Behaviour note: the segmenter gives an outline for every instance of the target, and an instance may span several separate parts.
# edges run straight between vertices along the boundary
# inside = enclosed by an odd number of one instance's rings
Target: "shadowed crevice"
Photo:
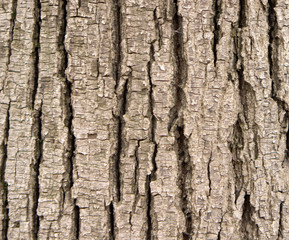
[[[31,94],[31,105],[32,109],[34,109],[35,101],[38,88],[39,76],[39,61],[40,41],[41,20],[41,1],[39,0],[34,0],[34,20],[33,41],[33,50],[32,54],[33,60],[32,59],[33,63],[31,86],[32,91]]]
[[[178,183],[181,194],[181,205],[182,211],[185,217],[186,225],[186,232],[183,232],[183,240],[187,240],[191,239],[193,232],[192,224],[193,218],[192,207],[190,202],[191,186],[190,187],[192,176],[192,170],[191,161],[189,153],[188,139],[184,136],[184,130],[183,126],[177,126],[176,131],[177,150],[178,156],[178,170],[179,174],[178,179]]]
[[[33,164],[32,175],[32,182],[33,180],[32,187],[32,196],[33,200],[32,211],[32,235],[34,240],[38,240],[38,235],[40,223],[40,220],[38,215],[37,212],[39,201],[39,187],[40,165],[42,160],[43,154],[43,142],[44,140],[42,136],[42,102],[39,110],[35,110],[35,115],[34,119],[35,131],[36,135],[34,136],[36,139],[35,155]]]
[[[284,229],[282,221],[283,221],[283,207],[284,201],[281,201],[279,208],[279,221],[278,234],[278,238],[276,239],[280,240],[278,239],[283,239],[283,233]]]
[[[76,200],[74,200],[74,208],[73,212],[74,216],[74,235],[76,240],[78,240],[80,235],[80,209],[78,205],[76,204]]]
[[[212,48],[214,56],[214,65],[216,68],[217,56],[217,46],[221,37],[221,31],[219,23],[218,24],[222,10],[222,0],[214,0],[213,3],[213,9],[214,15],[213,20],[214,28],[213,32],[214,36],[213,41]]]
[[[253,221],[252,217],[254,212],[255,212],[255,208],[251,205],[250,200],[250,195],[246,194],[245,194],[244,198],[243,211],[241,223],[241,231],[243,234],[244,239],[258,239],[258,225]]]
[[[151,190],[150,184],[152,180],[151,178],[151,174],[146,176],[146,183],[147,201],[147,214],[146,212],[147,218],[147,228],[146,239],[149,240],[154,239],[153,234],[153,219],[152,221],[153,211],[152,213],[153,205],[152,200],[153,198]]]
[[[112,10],[114,15],[112,16],[114,17],[113,21],[114,23],[113,34],[112,39],[113,37],[114,57],[112,69],[113,71],[113,77],[115,81],[115,91],[118,88],[121,76],[122,53],[122,49],[121,45],[122,39],[122,6],[121,1],[123,0],[113,0],[113,8]]]
[[[2,238],[3,240],[7,240],[8,238],[9,217],[8,196],[8,184],[5,179],[6,164],[8,156],[8,142],[10,126],[10,104],[12,103],[9,103],[6,116],[6,119],[4,123],[4,133],[3,140],[1,144],[2,159],[1,160],[1,173],[0,177],[2,194],[2,205],[3,203],[2,210],[2,217],[3,215],[2,222]]]
[[[243,166],[243,162],[241,158],[240,157],[242,149],[243,151],[244,145],[244,134],[242,128],[242,123],[240,118],[238,115],[238,118],[236,122],[233,127],[233,138],[229,144],[229,148],[232,154],[232,164],[234,172],[235,184],[235,204],[236,204],[239,197],[242,189],[244,185]]]
[[[180,111],[185,104],[185,94],[183,88],[187,80],[187,64],[184,53],[183,32],[183,18],[178,13],[178,1],[174,0],[172,8],[173,9],[172,28],[173,34],[172,38],[173,44],[173,53],[174,75],[174,89],[175,87],[174,98],[175,99],[174,106],[170,110],[169,114],[170,118],[168,126],[168,131],[170,131],[176,122],[181,119],[181,115]]]
[[[112,201],[108,207],[109,223],[110,228],[109,229],[109,238],[110,240],[114,240],[115,238],[115,223],[114,208],[113,202]]]

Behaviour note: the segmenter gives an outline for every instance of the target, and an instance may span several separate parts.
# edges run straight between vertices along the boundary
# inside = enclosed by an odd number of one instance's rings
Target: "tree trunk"
[[[289,239],[289,178],[287,174],[289,166],[289,4],[287,0],[48,0],[3,0],[0,6],[0,68],[0,146],[1,172],[0,177],[1,239],[185,239]]]

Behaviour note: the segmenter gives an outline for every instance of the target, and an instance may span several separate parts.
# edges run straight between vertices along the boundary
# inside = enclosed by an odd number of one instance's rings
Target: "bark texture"
[[[289,239],[289,50],[289,0],[5,0],[0,1],[0,174],[0,221],[1,239],[185,239]]]

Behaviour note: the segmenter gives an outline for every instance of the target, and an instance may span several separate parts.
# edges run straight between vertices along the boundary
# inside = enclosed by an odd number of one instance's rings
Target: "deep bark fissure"
[[[180,112],[182,108],[185,104],[185,94],[183,88],[187,80],[187,64],[184,53],[183,32],[183,21],[182,17],[178,13],[178,1],[174,0],[172,8],[173,9],[172,28],[173,34],[172,39],[173,43],[174,79],[175,80],[174,87],[175,88],[174,97],[175,100],[174,105],[170,110],[169,114],[170,116],[170,120],[168,126],[168,130],[169,132],[177,120],[181,120]]]
[[[122,49],[121,45],[122,39],[122,15],[121,10],[122,12],[122,6],[121,1],[123,0],[113,0],[113,6],[114,20],[113,39],[114,55],[115,53],[114,60],[112,69],[113,71],[113,76],[116,84],[115,85],[115,91],[118,88],[121,76],[122,53]]]
[[[283,219],[283,207],[284,201],[281,201],[279,208],[279,221],[278,234],[278,238],[276,239],[283,239],[283,232],[284,228],[282,223]]]
[[[208,163],[207,168],[207,172],[209,184],[209,192],[208,196],[212,195],[211,194],[211,189],[212,191],[211,185],[212,181],[211,183],[211,170],[210,170],[212,159],[212,152],[211,152]]]
[[[2,238],[3,240],[7,240],[8,238],[7,233],[8,235],[9,219],[8,196],[8,184],[5,179],[6,164],[8,155],[8,142],[10,126],[10,105],[11,103],[9,101],[6,118],[4,125],[4,136],[3,140],[1,144],[1,148],[3,156],[1,160],[1,172],[0,179],[2,186],[2,205],[3,203],[2,212],[3,216],[2,223]]]
[[[214,65],[216,68],[217,56],[217,46],[219,42],[221,35],[221,31],[219,23],[218,23],[219,21],[222,9],[221,3],[222,5],[222,0],[214,0],[213,5],[214,16],[213,19],[214,28],[213,33],[214,35],[212,47],[213,48],[214,60]]]
[[[184,126],[177,126],[176,131],[177,150],[178,156],[178,172],[179,170],[178,182],[181,198],[181,205],[182,211],[185,217],[186,224],[186,232],[183,232],[183,240],[187,240],[191,239],[192,233],[193,235],[192,222],[193,218],[189,195],[190,193],[190,184],[192,176],[192,170],[191,161],[189,153],[188,139],[185,137],[184,130]]]
[[[140,141],[141,141],[143,140],[138,140],[137,145],[135,149],[134,155],[135,159],[134,176],[134,190],[135,194],[134,209],[136,205],[136,200],[138,199],[139,193],[138,183],[139,173],[139,165],[138,150],[140,146]]]
[[[74,201],[74,235],[76,240],[80,239],[79,238],[80,232],[80,209],[78,205],[76,203],[76,198]]]
[[[109,227],[110,225],[109,232],[109,238],[110,240],[114,240],[115,238],[115,222],[114,211],[114,207],[113,202],[111,202],[108,209],[109,221]]]
[[[33,70],[31,85],[32,91],[31,95],[32,109],[34,109],[34,106],[37,92],[38,88],[39,74],[39,61],[40,41],[41,21],[41,1],[39,0],[35,0],[34,3],[34,21],[33,40],[33,67],[34,65]]]
[[[43,155],[43,140],[44,140],[42,136],[42,102],[40,108],[40,109],[35,111],[35,117],[36,131],[37,135],[35,136],[36,138],[36,152],[32,171],[34,176],[32,189],[33,195],[32,194],[33,199],[32,214],[32,235],[34,240],[38,240],[38,235],[40,223],[40,220],[38,215],[37,212],[39,201],[39,190],[40,184],[39,186],[40,166]]]
[[[244,198],[243,211],[241,223],[241,230],[244,235],[244,239],[256,239],[257,236],[258,238],[258,225],[253,221],[252,217],[254,212],[255,212],[255,208],[251,205],[250,200],[250,195],[246,194],[245,194]]]
[[[124,116],[126,112],[127,104],[128,87],[129,77],[128,80],[127,78],[123,87],[122,92],[118,97],[119,111],[118,116],[115,116],[117,123],[117,143],[115,156],[114,165],[114,172],[116,193],[117,197],[117,201],[121,201],[121,172],[120,168],[121,162],[121,156],[123,149],[124,142],[123,135],[123,130],[125,122],[124,120]]]
[[[153,239],[153,230],[152,213],[152,194],[150,184],[152,179],[151,178],[151,174],[146,176],[146,183],[147,201],[147,214],[146,212],[147,218],[147,230],[146,239],[149,240]]]
[[[67,25],[67,0],[61,0],[59,6],[59,27],[58,46],[58,50],[62,57],[59,68],[59,75],[65,79],[65,88],[64,92],[65,96],[65,108],[66,114],[64,123],[68,130],[68,153],[66,165],[66,171],[68,174],[68,185],[65,189],[65,192],[70,191],[74,183],[73,177],[74,161],[76,146],[76,139],[73,130],[73,120],[74,118],[72,101],[73,89],[73,84],[69,81],[65,72],[68,66],[68,54],[65,47],[65,40]]]
[[[154,55],[154,45],[153,47],[154,42],[152,42],[150,48],[150,59],[147,65],[147,69],[149,82],[150,87],[149,88],[149,100],[150,120],[150,138],[152,142],[153,142],[155,146],[154,151],[152,158],[153,172],[152,170],[151,176],[152,180],[155,180],[156,176],[155,175],[157,170],[156,157],[158,149],[158,144],[156,143],[155,136],[156,127],[157,119],[154,113],[155,99],[154,101],[153,90],[154,86],[152,82],[152,78],[151,73],[152,65],[155,60]]]
[[[17,6],[18,0],[14,0],[12,1],[11,16],[11,20],[9,33],[8,48],[8,57],[7,66],[6,64],[7,70],[10,63],[10,59],[12,54],[12,43],[14,39],[14,34],[15,22],[17,14]]]
[[[247,8],[247,0],[239,0],[239,12],[238,27],[241,28],[242,28],[247,26],[247,18],[246,14]]]
[[[161,49],[163,42],[162,37],[162,33],[160,24],[159,20],[157,16],[157,8],[155,8],[153,12],[153,17],[155,25],[156,34],[158,38],[158,41],[159,49]]]
[[[232,164],[234,172],[235,184],[235,204],[236,204],[239,197],[244,184],[243,167],[243,163],[241,158],[240,157],[241,152],[244,147],[244,138],[243,131],[241,125],[241,121],[239,117],[238,118],[236,122],[233,127],[233,137],[232,142],[229,142],[229,148],[232,154]]]
[[[217,240],[221,240],[222,224],[223,222],[224,215],[223,215],[220,222],[220,228],[218,232],[217,239]]]

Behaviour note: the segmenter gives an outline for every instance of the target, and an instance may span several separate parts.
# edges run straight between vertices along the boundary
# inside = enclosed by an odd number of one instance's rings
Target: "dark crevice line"
[[[222,216],[220,224],[220,230],[218,231],[217,240],[221,240],[222,224],[224,216]]]
[[[192,176],[192,170],[191,161],[189,153],[188,139],[186,138],[184,134],[184,130],[183,126],[177,126],[176,131],[177,141],[178,163],[179,174],[178,178],[179,186],[181,193],[181,203],[182,211],[184,214],[186,221],[186,232],[183,232],[183,240],[187,240],[191,239],[193,232],[192,224],[193,218],[189,195],[191,193],[190,188],[190,184]]]
[[[247,18],[246,14],[247,8],[247,0],[239,0],[239,12],[238,27],[241,28],[242,28],[247,26]]]
[[[140,141],[142,140],[138,140],[137,145],[135,149],[134,157],[135,157],[134,175],[134,184],[135,200],[133,206],[133,211],[135,211],[136,206],[138,198],[139,198],[139,190],[138,186],[139,172],[139,165],[138,150],[140,146]]]
[[[147,65],[148,78],[149,82],[149,99],[150,119],[151,126],[150,124],[150,139],[154,144],[155,145],[154,152],[152,158],[153,172],[152,170],[151,176],[152,180],[155,180],[156,176],[157,166],[156,161],[156,157],[158,149],[158,145],[156,142],[155,137],[155,133],[156,129],[157,119],[154,113],[155,99],[154,101],[153,90],[154,86],[152,82],[152,78],[151,73],[152,69],[152,65],[155,60],[154,55],[154,45],[153,47],[154,42],[152,42],[150,48],[150,59]]]
[[[174,95],[175,101],[174,106],[171,108],[169,113],[170,119],[168,126],[168,130],[169,132],[177,120],[181,120],[180,111],[183,105],[185,105],[185,97],[184,93],[183,88],[187,80],[187,63],[184,54],[183,31],[183,21],[182,16],[178,15],[178,1],[174,0],[172,8],[173,9],[172,28],[173,34],[172,38],[173,44],[174,71],[174,75],[175,83],[174,82],[175,91]]]
[[[269,39],[268,50],[268,54],[269,72],[272,83],[271,84],[271,96],[274,101],[276,101],[279,106],[286,111],[288,111],[289,107],[287,103],[277,95],[278,90],[281,88],[281,81],[278,74],[279,72],[278,56],[279,46],[281,45],[280,40],[278,36],[278,23],[275,8],[277,4],[277,0],[268,0],[268,33]]]
[[[0,179],[2,186],[2,205],[3,203],[2,209],[2,213],[3,217],[2,222],[2,238],[3,240],[7,240],[8,238],[9,217],[8,196],[8,184],[5,179],[5,176],[6,164],[8,156],[8,142],[10,126],[10,103],[9,103],[7,111],[6,119],[4,125],[4,136],[3,140],[1,144],[2,159],[1,160],[1,172]]]
[[[243,163],[241,158],[240,157],[241,152],[244,147],[244,137],[243,130],[242,130],[240,117],[239,116],[236,122],[233,127],[233,138],[231,142],[229,142],[229,147],[230,151],[232,154],[232,164],[234,172],[235,184],[235,204],[236,204],[239,197],[244,184],[243,167]]]
[[[33,67],[34,65],[32,76],[31,86],[32,90],[31,97],[32,109],[34,109],[34,106],[38,87],[39,75],[39,60],[40,40],[41,20],[41,4],[40,0],[34,0],[34,21],[33,40]]]
[[[281,201],[279,209],[279,221],[278,234],[278,238],[276,239],[280,240],[278,239],[283,239],[283,231],[284,229],[282,221],[283,221],[283,207],[284,201]]]
[[[112,73],[115,83],[115,93],[117,97],[119,109],[117,114],[114,114],[115,121],[117,126],[116,140],[117,142],[116,147],[116,151],[113,156],[113,175],[115,186],[116,195],[117,201],[121,201],[121,172],[120,167],[122,150],[124,142],[122,135],[123,130],[124,126],[124,119],[123,117],[126,111],[126,106],[128,87],[128,78],[125,83],[124,86],[120,86],[121,73],[122,55],[122,50],[121,46],[122,38],[122,7],[121,0],[113,0],[112,9],[114,16],[113,23],[114,21],[114,27],[112,36],[113,38],[114,58],[112,66],[113,74]],[[122,91],[119,94],[119,87],[123,87]]]
[[[210,170],[212,159],[212,152],[211,152],[208,163],[207,168],[207,172],[209,184],[209,195],[207,196],[211,196],[211,192],[212,188],[211,187],[212,183],[211,178],[211,170]]]
[[[151,180],[151,175],[147,175],[146,179],[146,183],[147,201],[147,230],[146,239],[149,240],[153,239],[153,229],[152,212],[152,207],[153,209],[152,202],[152,194],[150,185],[152,178]]]
[[[12,43],[14,39],[14,32],[15,24],[17,13],[17,6],[18,0],[13,0],[12,3],[11,21],[10,25],[9,36],[8,49],[8,53],[7,70],[10,63],[10,59],[12,54]]]
[[[125,122],[124,120],[124,116],[126,112],[127,104],[128,85],[129,79],[126,79],[125,83],[123,87],[122,92],[118,97],[119,111],[118,116],[115,116],[115,117],[117,124],[117,143],[114,164],[114,174],[116,187],[117,201],[121,201],[121,172],[120,168],[121,160],[121,155],[123,151],[124,140],[122,135]]]
[[[115,222],[114,211],[114,207],[113,202],[111,202],[108,208],[109,222],[110,227],[109,234],[109,238],[110,240],[114,240],[115,238]]]
[[[113,76],[116,84],[115,85],[115,91],[118,88],[121,76],[122,53],[121,43],[122,41],[122,12],[121,14],[122,9],[121,2],[123,0],[113,0],[114,23],[113,36],[113,45],[115,54],[114,58],[113,67]]]
[[[40,108],[40,109],[35,111],[35,117],[36,133],[37,133],[35,137],[36,139],[36,148],[35,157],[33,165],[33,183],[32,192],[33,190],[32,196],[33,200],[32,211],[32,235],[34,240],[38,240],[38,235],[40,223],[40,221],[39,217],[37,213],[38,206],[40,193],[39,192],[39,186],[40,166],[43,155],[43,140],[44,140],[42,136],[42,102]]]
[[[76,203],[76,198],[74,201],[74,208],[73,212],[74,216],[74,235],[76,240],[78,240],[80,235],[80,209],[78,205]]]
[[[172,21],[172,25],[173,37],[172,35],[173,46],[175,90],[174,96],[175,100],[174,106],[170,109],[170,119],[168,127],[168,131],[171,131],[172,127],[174,126],[175,143],[178,160],[178,183],[181,194],[181,208],[184,215],[186,224],[185,228],[185,232],[183,232],[183,239],[188,240],[192,238],[193,230],[192,226],[193,216],[190,204],[190,200],[191,188],[190,184],[192,176],[192,167],[189,153],[188,140],[184,133],[184,127],[183,118],[181,114],[181,111],[186,102],[185,95],[183,89],[187,80],[187,64],[184,53],[183,32],[183,21],[182,16],[179,15],[178,0],[173,0],[172,10],[173,14]]]
[[[255,208],[251,205],[250,200],[250,195],[246,194],[245,193],[243,208],[243,212],[241,222],[241,233],[242,231],[244,238],[242,239],[258,239],[258,225],[254,222],[252,218],[255,211]]]
[[[74,118],[72,101],[73,89],[73,85],[68,79],[65,72],[68,66],[68,54],[65,47],[65,38],[67,26],[67,9],[66,11],[67,4],[67,0],[61,0],[59,7],[60,12],[59,15],[59,24],[60,30],[59,28],[58,45],[58,50],[62,57],[59,68],[59,73],[61,77],[65,78],[65,93],[66,115],[65,124],[68,129],[68,160],[66,164],[66,172],[69,173],[68,180],[68,185],[66,189],[65,187],[65,192],[70,191],[74,183],[73,178],[73,163],[75,155],[76,145],[76,139],[73,130],[73,120]]]
[[[159,49],[161,49],[162,45],[163,45],[162,34],[161,28],[159,20],[157,16],[157,8],[155,8],[153,12],[153,18],[154,20],[156,33],[158,40]]]
[[[213,33],[214,35],[212,47],[213,48],[214,60],[214,65],[216,68],[217,56],[217,46],[219,42],[221,36],[221,32],[219,23],[218,22],[220,18],[222,7],[221,9],[222,0],[214,0],[213,3],[214,19],[213,17],[214,28]]]
[[[64,189],[64,195],[63,204],[64,204],[66,193],[69,193],[71,197],[71,190],[73,186],[74,182],[73,175],[75,155],[76,145],[76,140],[73,129],[73,125],[74,113],[72,101],[73,89],[73,84],[68,79],[66,74],[66,70],[68,66],[68,54],[65,47],[65,38],[67,30],[67,0],[60,0],[59,5],[59,15],[58,13],[59,21],[58,50],[62,57],[59,68],[59,73],[61,77],[65,78],[65,91],[64,91],[66,114],[65,124],[68,129],[68,154],[66,163],[66,173],[68,173],[67,186],[63,187]],[[75,239],[79,239],[80,227],[80,210],[76,203],[76,198],[73,201],[74,222],[74,226],[73,226],[75,230],[74,235]]]

